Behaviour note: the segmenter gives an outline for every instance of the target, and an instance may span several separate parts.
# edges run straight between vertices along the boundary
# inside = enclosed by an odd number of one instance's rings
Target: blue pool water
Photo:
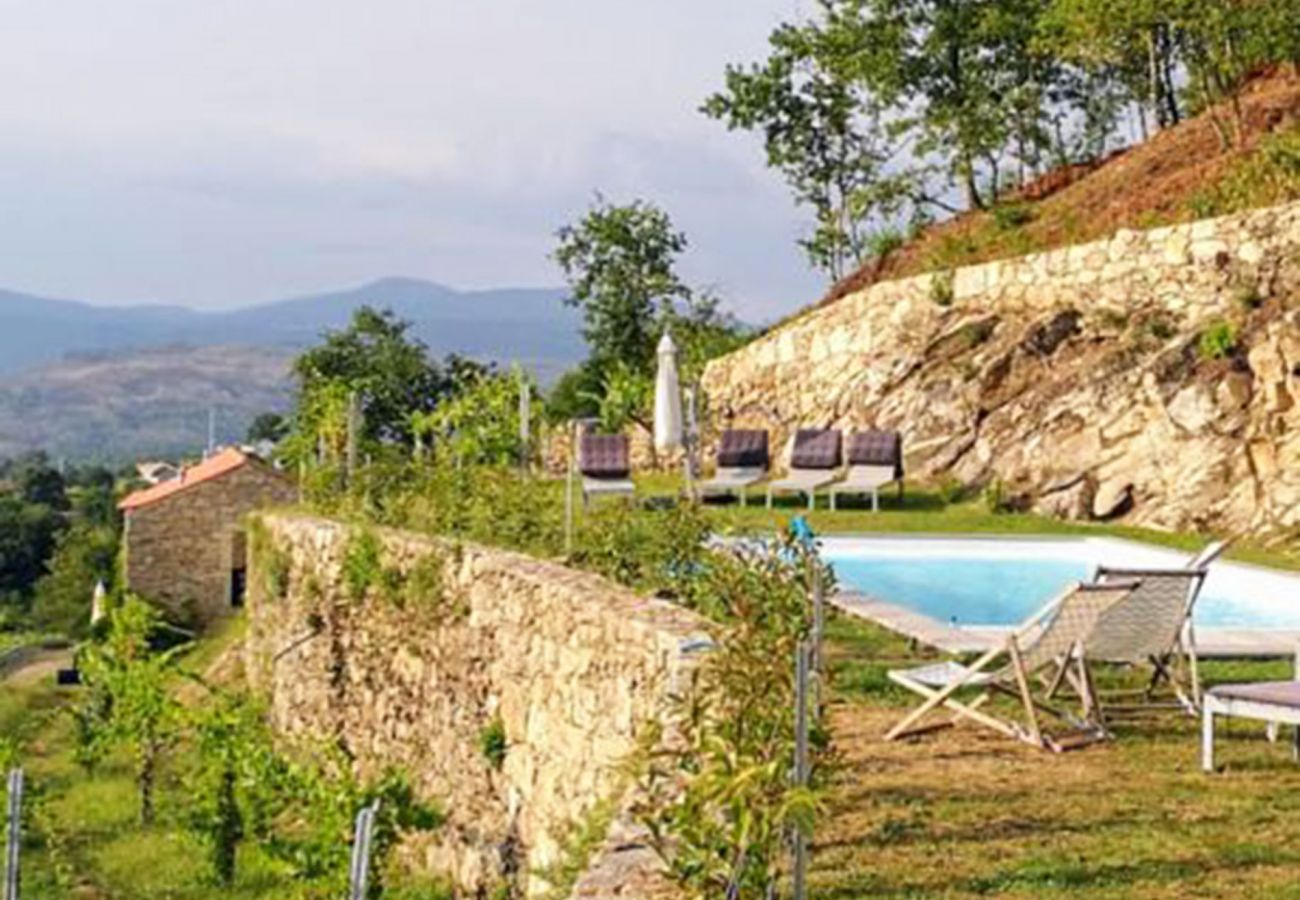
[[[832,563],[839,582],[854,589],[923,614],[940,621],[956,624],[1013,625],[1021,622],[1055,596],[1067,585],[1089,577],[1091,569],[1086,563],[1060,560],[1016,560],[1010,565],[1008,561],[949,558],[926,559],[854,558]]]
[[[944,623],[978,626],[1006,626],[1019,624],[1074,582],[1089,579],[1099,562],[1128,567],[1168,567],[1184,564],[1185,557],[1162,549],[1108,540],[995,542],[936,539],[828,539],[824,552],[842,588],[890,602]],[[1198,625],[1225,628],[1300,629],[1300,579],[1294,575],[1225,562],[1216,563],[1197,604],[1195,619]]]

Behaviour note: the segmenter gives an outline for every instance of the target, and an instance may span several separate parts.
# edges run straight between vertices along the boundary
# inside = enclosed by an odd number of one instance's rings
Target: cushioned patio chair
[[[750,430],[732,429],[724,431],[720,437],[716,456],[717,468],[714,477],[700,483],[699,490],[702,496],[737,496],[741,506],[746,505],[747,489],[766,478],[770,467],[769,450],[769,436],[766,430]]]
[[[630,477],[630,456],[629,441],[626,435],[601,435],[585,434],[581,437],[578,466],[582,479],[582,495],[584,505],[588,505],[592,497],[603,495],[634,496],[635,489]]]
[[[1002,642],[968,666],[952,661],[887,673],[890,680],[925,698],[922,703],[887,732],[887,741],[950,726],[967,719],[1007,736],[1056,753],[1108,738],[1086,661],[1086,646],[1100,617],[1109,609],[1130,597],[1141,583],[1118,581],[1104,584],[1075,584],[1041,609]],[[1077,715],[1052,704],[1036,694],[1030,683],[1034,676],[1053,668],[1063,659],[1076,668],[1082,709]],[[1021,706],[1021,720],[996,715],[985,706],[997,692],[1015,698]],[[1045,716],[1065,724],[1066,731],[1048,731],[1042,727]],[[977,688],[981,692],[970,702],[958,701],[957,694],[965,688]],[[944,709],[955,714],[946,720],[925,724],[925,718]]]
[[[842,440],[840,431],[831,429],[799,429],[790,441],[788,472],[784,478],[769,482],[767,486],[766,505],[770,510],[775,494],[784,493],[806,494],[808,498],[808,509],[814,509],[816,491],[839,478],[842,461],[841,448]]]
[[[1110,610],[1099,624],[1087,648],[1089,661],[1151,667],[1150,680],[1140,693],[1140,703],[1127,706],[1108,701],[1107,709],[1114,712],[1153,710],[1162,705],[1155,701],[1156,690],[1166,681],[1174,694],[1174,705],[1194,715],[1199,711],[1201,695],[1193,622],[1193,614],[1210,566],[1226,549],[1226,542],[1213,542],[1181,568],[1122,568],[1103,566],[1098,568],[1094,580],[1101,583],[1139,579],[1142,584],[1125,602]]]
[[[873,511],[879,511],[879,494],[880,488],[897,481],[900,500],[903,492],[903,464],[901,435],[897,432],[873,430],[851,433],[847,446],[848,471],[844,479],[833,484],[829,488],[830,508],[835,511],[838,494],[871,495]]]

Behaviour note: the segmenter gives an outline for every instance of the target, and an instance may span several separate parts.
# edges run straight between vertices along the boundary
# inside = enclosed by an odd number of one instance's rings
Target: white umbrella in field
[[[92,596],[91,621],[92,626],[99,622],[106,614],[106,608],[107,592],[103,580],[97,582],[94,588]]]
[[[654,414],[654,445],[659,452],[668,452],[683,446],[683,435],[682,400],[677,367],[677,349],[670,335],[666,330],[657,348],[658,360]]]

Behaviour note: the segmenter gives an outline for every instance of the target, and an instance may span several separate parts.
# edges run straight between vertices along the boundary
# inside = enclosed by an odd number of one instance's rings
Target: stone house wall
[[[1300,456],[1295,398],[1300,377],[1300,202],[1231,216],[1145,231],[1125,230],[1098,242],[874,285],[806,312],[708,367],[704,377],[713,433],[727,426],[768,428],[777,454],[798,426],[891,427],[903,432],[909,475],[926,481],[999,482],[1017,502],[1070,517],[1125,517],[1136,524],[1255,531],[1300,527],[1300,476],[1289,463]],[[1212,359],[1198,346],[1204,330],[1221,322],[1231,322],[1237,344],[1225,359]]]
[[[548,888],[540,872],[564,859],[564,841],[601,804],[621,805],[629,785],[624,767],[665,716],[669,697],[690,669],[706,625],[693,614],[662,601],[643,598],[599,577],[506,551],[390,531],[365,532],[336,522],[276,513],[259,517],[252,535],[246,668],[255,689],[267,695],[276,731],[295,738],[339,740],[366,773],[396,764],[412,776],[420,794],[441,804],[449,819],[435,834],[414,839],[402,849],[407,862],[424,871],[449,877],[464,890],[487,892],[510,880],[531,897]],[[614,831],[625,836],[607,848],[620,877],[653,878],[651,854],[627,841],[628,822],[625,808]],[[357,592],[353,556],[359,540],[379,541],[388,588]],[[479,745],[486,728],[499,719],[508,745],[501,768],[495,769]]]
[[[123,535],[127,586],[133,591],[176,612],[205,622],[232,612],[231,570],[242,567],[242,533],[244,516],[259,508],[293,503],[297,498],[297,489],[285,476],[260,463],[252,461],[219,477],[192,485],[150,504],[127,511]]]

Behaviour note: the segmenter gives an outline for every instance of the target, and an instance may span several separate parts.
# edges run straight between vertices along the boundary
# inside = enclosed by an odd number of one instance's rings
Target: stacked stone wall
[[[692,614],[665,602],[640,597],[597,576],[500,550],[390,531],[366,532],[333,521],[276,514],[263,517],[252,542],[247,669],[255,687],[267,695],[276,730],[295,739],[338,741],[367,773],[398,765],[412,776],[420,794],[441,804],[449,819],[436,833],[413,839],[403,850],[409,863],[432,874],[448,876],[465,891],[491,891],[510,881],[531,897],[553,887],[541,873],[566,860],[565,842],[594,814],[613,812],[619,840],[596,860],[595,872],[618,871],[617,881],[651,884],[656,878],[652,854],[634,841],[624,801],[631,784],[627,770],[644,752],[693,662],[705,624]],[[387,582],[358,593],[354,557],[359,541],[378,540]],[[481,747],[484,734],[498,721],[504,729],[507,749],[498,768]],[[632,887],[598,878],[615,896]],[[589,882],[581,896],[606,896]]]

